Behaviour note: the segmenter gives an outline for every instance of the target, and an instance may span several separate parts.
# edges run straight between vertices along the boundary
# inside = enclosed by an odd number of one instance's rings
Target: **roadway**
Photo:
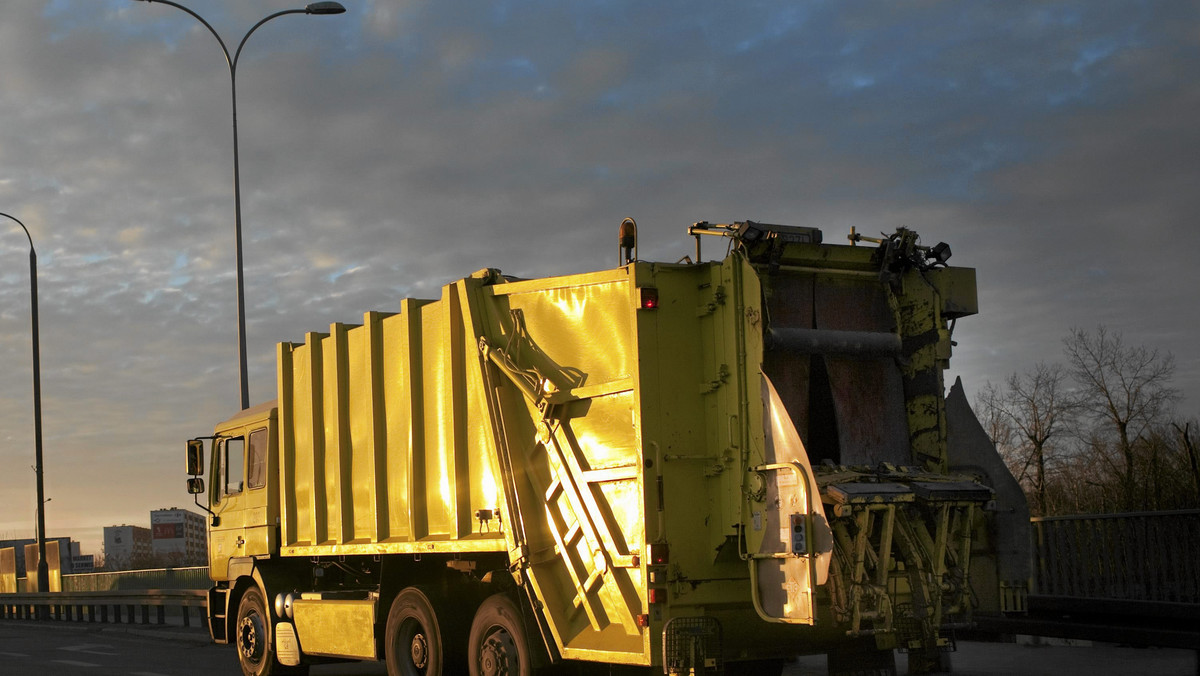
[[[208,644],[206,635],[195,628],[115,625],[98,625],[0,620],[0,675],[11,676],[236,676],[240,673],[231,647]],[[1053,645],[1041,644],[960,642],[959,651],[952,656],[953,673],[963,676],[1096,676],[1142,674],[1154,676],[1195,676],[1198,672],[1197,651],[1180,649],[1134,648],[1105,644],[1068,645],[1056,640]],[[382,663],[355,663],[315,666],[311,676],[385,676]],[[805,657],[783,671],[786,676],[822,676],[826,673],[824,656]],[[905,673],[904,657],[898,656],[898,673]]]

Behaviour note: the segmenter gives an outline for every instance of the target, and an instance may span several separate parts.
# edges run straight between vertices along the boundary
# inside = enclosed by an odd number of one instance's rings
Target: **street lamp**
[[[46,560],[46,550],[43,469],[43,444],[42,437],[39,330],[37,284],[36,254],[30,233],[25,225],[15,217],[0,211],[0,216],[6,217],[21,226],[27,236],[30,246],[31,316],[35,445],[35,462],[37,513],[37,522],[36,533],[39,556],[37,568],[37,587],[39,592],[44,593],[49,591],[48,564]]]
[[[212,26],[193,10],[170,0],[139,0],[145,2],[169,5],[187,13],[202,23],[217,40],[225,56],[231,77],[234,164],[235,234],[236,271],[241,409],[249,408],[245,305],[244,298],[241,209],[239,159],[237,124],[236,67],[243,47],[248,39],[260,26],[274,18],[289,14],[331,15],[345,13],[345,8],[337,2],[314,2],[303,8],[280,11],[263,18],[245,34],[232,58],[224,41]]]

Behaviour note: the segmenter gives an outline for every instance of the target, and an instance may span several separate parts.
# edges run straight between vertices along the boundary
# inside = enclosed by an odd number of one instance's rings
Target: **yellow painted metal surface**
[[[645,543],[641,418],[636,387],[638,376],[635,325],[638,296],[628,268],[588,275],[489,286],[478,316],[486,343],[480,347],[490,364],[485,373],[493,395],[489,401],[503,474],[507,479],[508,511],[519,513],[521,529],[509,535],[509,546],[518,564],[527,570],[554,639],[564,657],[624,663],[650,663],[650,633],[636,622],[646,606],[643,558]]]
[[[209,526],[209,549],[210,576],[215,580],[227,579],[230,558],[268,555],[276,550],[276,521],[280,490],[276,428],[277,415],[273,403],[251,407],[218,427],[219,438],[211,447],[215,467],[208,488],[210,507],[217,521]]]
[[[404,301],[397,314],[367,313],[361,325],[333,324],[327,333],[310,333],[303,344],[282,343],[278,349],[279,470],[281,554],[285,556],[506,551],[525,569],[564,656],[648,664],[650,653],[649,633],[636,620],[646,610],[643,557],[646,544],[635,325],[639,298],[628,269],[553,279],[511,283],[488,271],[446,286],[439,301]],[[298,609],[296,626],[304,651],[310,651]]]
[[[280,466],[284,485],[293,487],[283,493],[280,518],[283,552],[285,556],[400,553],[442,551],[502,551],[505,545],[499,523],[481,529],[474,512],[498,507],[493,455],[482,435],[487,430],[467,421],[485,419],[474,338],[464,335],[456,286],[450,286],[442,302],[404,301],[398,314],[367,313],[361,325],[332,324],[328,333],[308,333],[305,344],[279,344]]]
[[[376,659],[376,646],[374,638],[375,610],[375,601],[371,599],[351,600],[301,598],[293,600],[294,625],[300,648],[306,654],[345,657],[364,659]]]

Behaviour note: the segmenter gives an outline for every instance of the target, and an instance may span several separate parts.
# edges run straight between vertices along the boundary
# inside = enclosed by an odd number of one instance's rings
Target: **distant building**
[[[152,565],[152,541],[151,530],[144,527],[128,525],[103,527],[105,568],[109,570],[124,570]]]
[[[178,565],[183,566],[207,564],[206,533],[206,522],[204,517],[188,510],[173,508],[155,510],[151,512],[152,549],[157,560],[164,565]]]

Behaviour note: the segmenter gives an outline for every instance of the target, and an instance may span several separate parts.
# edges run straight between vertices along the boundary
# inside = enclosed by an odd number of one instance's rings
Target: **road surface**
[[[0,620],[0,676],[236,676],[240,674],[232,647],[209,644],[205,633],[194,628],[117,625],[96,625]],[[961,642],[952,659],[953,673],[962,676],[1133,676],[1195,676],[1198,672],[1196,651],[1171,649],[1135,648],[1107,645],[1043,645]],[[386,676],[382,663],[349,663],[314,666],[311,676]],[[826,673],[824,656],[805,657],[785,669],[784,676],[822,676]],[[905,673],[904,657],[898,657],[899,673]]]

